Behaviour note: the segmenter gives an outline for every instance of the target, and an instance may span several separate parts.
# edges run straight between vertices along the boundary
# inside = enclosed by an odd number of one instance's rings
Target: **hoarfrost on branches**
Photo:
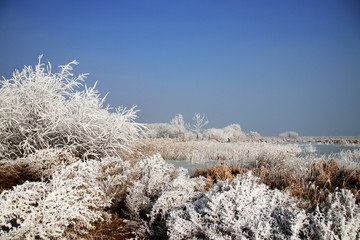
[[[94,228],[93,223],[99,220],[104,220],[107,216],[104,209],[111,205],[112,196],[107,196],[99,186],[96,177],[98,170],[93,164],[85,162],[79,161],[70,165],[59,172],[56,171],[49,183],[39,182],[32,183],[27,182],[14,188],[14,190],[3,191],[0,195],[0,207],[2,211],[0,215],[1,238],[6,239],[33,239],[39,237],[43,239],[68,237],[66,238],[75,238],[84,234],[89,230]]]
[[[180,114],[178,114],[172,119],[170,123],[176,130],[177,134],[177,138],[183,138],[185,137],[186,129],[185,123],[182,115]]]
[[[246,138],[246,135],[242,130],[239,124],[232,124],[228,126],[225,126],[227,127],[221,129],[211,128],[204,131],[203,137],[206,139],[215,139],[219,141],[225,141],[228,139],[233,140],[237,140],[241,139]]]
[[[58,73],[52,73],[51,63],[46,64],[41,63],[41,55],[34,69],[30,66],[25,66],[22,71],[16,70],[10,79],[1,79],[0,100],[0,142],[1,156],[5,158],[14,159],[25,156],[40,149],[49,148],[61,148],[66,147],[85,158],[116,154],[118,150],[130,150],[128,143],[142,133],[143,125],[135,122],[137,109],[117,108],[115,113],[109,113],[109,107],[103,107],[105,99],[101,97],[95,88],[96,84],[92,87],[86,87],[81,91],[74,90],[81,86],[87,74],[84,74],[74,77],[72,73],[72,66],[78,64],[75,60],[61,67]]]
[[[186,239],[190,237],[196,236],[200,238],[213,239],[283,239],[288,238],[297,239],[303,226],[306,222],[306,216],[305,211],[298,207],[299,202],[288,194],[275,190],[270,190],[266,185],[258,183],[258,179],[251,175],[251,173],[239,175],[231,181],[221,182],[215,185],[210,191],[205,193],[203,197],[193,202],[184,204],[184,207],[171,211],[167,222],[169,239]]]
[[[187,170],[181,168],[177,169],[172,165],[166,163],[160,155],[153,155],[155,156],[145,158],[136,163],[133,167],[135,174],[134,180],[132,184],[128,189],[128,194],[126,198],[126,206],[134,216],[140,216],[141,211],[145,214],[149,214],[152,222],[159,213],[163,219],[169,209],[179,204],[183,201],[191,199],[193,193],[197,191],[201,191],[205,183],[202,178],[191,179],[185,175],[187,174]],[[171,197],[173,201],[169,201]]]
[[[359,205],[355,203],[355,196],[348,190],[342,189],[329,194],[326,200],[319,205],[316,206],[315,210],[309,213],[309,223],[304,231],[309,239],[360,239],[360,209]]]
[[[205,121],[205,114],[201,115],[200,113],[195,113],[193,117],[193,121],[196,122],[193,124],[191,129],[193,130],[196,135],[196,138],[199,139],[200,137],[201,132],[202,128],[208,124],[209,122],[207,118]]]

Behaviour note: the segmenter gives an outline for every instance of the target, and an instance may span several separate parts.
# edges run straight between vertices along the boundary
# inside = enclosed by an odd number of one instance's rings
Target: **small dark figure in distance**
[[[230,142],[230,138],[227,138],[227,142]]]

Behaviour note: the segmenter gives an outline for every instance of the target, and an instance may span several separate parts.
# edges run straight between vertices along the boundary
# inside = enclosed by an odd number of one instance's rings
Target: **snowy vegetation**
[[[281,134],[280,132],[279,137],[284,138],[296,138],[300,135],[296,132],[294,131],[287,131],[282,133]]]
[[[224,143],[204,140],[202,141],[179,141],[171,139],[152,139],[144,141],[147,147],[144,153],[153,154],[160,152],[165,159],[172,160],[187,160],[195,162],[200,162],[204,160],[223,161],[229,161],[236,162],[239,164],[247,164],[264,161],[271,162],[279,161],[285,159],[290,160],[302,151],[298,145],[294,144],[281,145],[262,142],[236,142]]]
[[[142,125],[135,122],[137,109],[132,108],[128,109],[120,107],[113,113],[108,112],[109,108],[103,106],[105,98],[101,98],[94,86],[90,87],[85,86],[83,90],[77,91],[87,74],[74,77],[71,71],[73,66],[78,62],[73,61],[61,67],[59,73],[53,73],[51,64],[45,65],[41,63],[41,56],[39,62],[34,68],[26,65],[22,71],[15,70],[11,79],[3,79],[1,83],[0,96],[0,141],[1,157],[13,159],[25,156],[40,149],[49,148],[61,148],[65,147],[83,158],[92,158],[115,153],[119,150],[129,150],[129,143],[137,137],[142,131]]]
[[[209,123],[209,119],[205,119],[205,114],[195,113],[192,119],[194,123],[186,123],[182,115],[180,114],[176,115],[169,123],[160,123],[148,124],[146,125],[149,130],[146,135],[150,138],[172,138],[184,140],[215,140],[221,142],[232,141],[236,141],[241,140],[245,138],[257,138],[261,137],[259,133],[252,131],[248,133],[243,132],[239,124],[232,124],[221,129],[213,128],[205,129],[204,127]]]
[[[343,152],[337,156],[313,156],[314,149],[309,146],[302,149],[297,145],[260,142],[260,136],[257,132],[244,133],[239,124],[233,124],[221,129],[204,129],[208,122],[204,115],[194,114],[194,124],[185,123],[182,114],[177,115],[167,124],[151,124],[146,127],[136,122],[136,109],[119,108],[114,112],[104,105],[104,101],[94,87],[79,90],[86,75],[74,77],[71,71],[75,61],[60,67],[60,73],[52,73],[50,62],[46,66],[40,62],[34,69],[29,66],[20,71],[15,71],[12,78],[1,80],[0,102],[0,239],[100,239],[104,237],[98,228],[120,218],[119,223],[136,222],[128,232],[137,238],[164,239],[360,239],[360,213],[359,204],[360,174],[359,167],[350,163],[359,157],[360,150]],[[176,168],[163,159],[200,161],[206,159],[222,163],[208,169],[198,169],[193,177],[189,177],[186,169]],[[145,131],[150,138],[144,138]],[[229,166],[230,161],[237,166]]]
[[[288,193],[284,193],[277,190],[270,190],[266,185],[257,183],[257,178],[253,177],[250,172],[246,174],[239,175],[231,181],[221,182],[215,185],[207,192],[202,197],[191,203],[185,204],[183,208],[172,211],[168,222],[170,239],[187,239],[194,237],[209,239],[279,239],[298,238],[301,230],[306,222],[306,215],[304,210],[298,207],[299,203],[295,198],[290,197]]]

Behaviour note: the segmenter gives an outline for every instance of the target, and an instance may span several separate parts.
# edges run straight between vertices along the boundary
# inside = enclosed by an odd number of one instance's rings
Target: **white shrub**
[[[179,208],[170,212],[170,216],[167,222],[168,228],[168,234],[171,239],[187,239],[191,237],[196,237],[210,239],[297,239],[303,226],[306,221],[306,216],[305,211],[297,207],[298,201],[285,193],[275,190],[269,190],[267,186],[263,184],[258,184],[258,179],[247,173],[248,174],[239,175],[231,181],[221,182],[213,186],[210,191],[205,193],[203,197],[191,203],[184,204],[182,208]]]
[[[300,135],[296,132],[292,131],[287,131],[283,133],[281,133],[280,132],[279,137],[284,138],[296,138]]]
[[[310,239],[322,239],[326,240],[339,239],[360,239],[360,209],[359,205],[355,203],[355,196],[348,190],[342,189],[329,194],[327,199],[318,206],[316,206],[315,210],[309,214],[310,222],[304,232],[306,233],[306,237]]]
[[[102,189],[98,186],[98,182],[96,178],[98,168],[94,167],[94,164],[79,161],[57,173],[55,173],[50,184],[50,190],[42,204],[40,212],[42,218],[41,222],[45,225],[42,233],[44,237],[50,236],[59,238],[64,236],[76,239],[80,235],[87,233],[88,230],[95,228],[94,223],[99,220],[104,220],[104,217],[108,217],[104,210],[111,205],[112,196],[107,196]]]
[[[1,211],[0,216],[0,225],[1,229],[0,236],[1,239],[33,239],[39,234],[39,230],[35,226],[40,224],[41,218],[39,206],[41,205],[49,190],[49,186],[45,183],[41,182],[31,183],[33,182],[26,182],[23,184],[15,187],[14,190],[5,190],[0,195],[0,207]]]
[[[262,136],[258,133],[259,132],[251,131],[246,135],[250,138],[254,138],[253,139],[259,138]]]
[[[146,126],[148,130],[146,133],[147,137],[152,138],[176,138],[177,134],[177,129],[172,125],[168,123],[153,123],[152,124],[148,124],[144,125]]]
[[[79,161],[70,165],[59,172],[56,172],[49,183],[39,182],[33,183],[27,182],[14,188],[14,190],[8,191],[3,191],[0,195],[0,209],[2,209],[0,216],[1,238],[6,239],[32,239],[36,238],[47,239],[62,238],[64,237],[74,239],[84,234],[89,230],[94,228],[93,223],[99,220],[103,220],[107,215],[103,210],[111,205],[111,196],[107,196],[98,184],[97,178],[99,162],[85,162]]]
[[[166,185],[159,195],[159,197],[154,204],[151,210],[150,217],[150,223],[154,223],[159,216],[161,220],[165,220],[165,217],[168,215],[169,211],[183,204],[192,200],[198,196],[205,186],[205,178],[190,178],[184,175],[188,172],[184,170],[183,174],[182,174]]]
[[[138,162],[133,166],[133,183],[129,186],[128,190],[128,194],[126,198],[126,205],[128,209],[129,209],[133,216],[139,217],[140,212],[144,210],[147,214],[151,209],[151,205],[153,200],[158,197],[160,193],[164,188],[168,184],[173,180],[179,176],[179,174],[183,172],[183,170],[176,170],[174,166],[166,163],[162,157],[158,154],[153,156],[144,158]]]
[[[47,176],[52,173],[48,178],[48,183],[43,182],[31,183],[27,182],[14,188],[14,190],[1,192],[0,197],[0,224],[1,229],[0,238],[5,239],[39,238],[43,239],[66,238],[76,239],[94,228],[94,222],[101,220],[106,220],[108,215],[104,209],[121,210],[125,213],[130,213],[129,217],[148,222],[149,235],[166,234],[165,221],[169,211],[187,201],[193,200],[198,192],[203,189],[205,182],[203,178],[190,179],[185,169],[175,169],[173,165],[168,164],[158,155],[131,162],[112,157],[108,157],[98,160],[77,161],[68,165],[59,155],[58,150],[47,149],[28,156],[29,164],[33,161],[35,165],[33,169],[40,169]],[[52,170],[46,171],[39,167],[42,162]],[[49,152],[48,161],[43,155]],[[63,162],[62,170],[56,171]]]
[[[232,141],[234,140],[235,141],[246,137],[246,135],[242,130],[239,124],[231,124],[222,129],[211,128],[204,131],[203,137],[207,139],[214,139],[220,141],[225,141],[229,139]]]
[[[72,73],[72,66],[78,62],[74,61],[60,67],[60,72],[52,73],[50,62],[46,67],[41,62],[41,56],[39,62],[34,69],[30,66],[25,66],[21,72],[16,69],[11,79],[5,79],[1,80],[0,99],[0,143],[1,157],[14,159],[45,148],[61,148],[66,147],[85,158],[110,154],[115,154],[119,150],[128,150],[127,142],[131,141],[141,133],[142,125],[134,121],[137,111],[133,109],[118,108],[115,113],[110,113],[108,107],[102,108],[105,98],[101,98],[94,86],[80,91],[75,90],[85,78],[85,74],[74,77]]]
[[[126,197],[126,208],[129,212],[130,216],[145,220],[147,222],[148,230],[148,234],[153,237],[164,237],[166,234],[166,226],[165,221],[170,211],[187,202],[196,199],[199,192],[203,190],[205,185],[205,178],[189,178],[187,175],[187,170],[182,168],[176,169],[171,165],[165,162],[160,155],[155,155],[139,161],[133,166],[134,172],[133,176],[137,176],[128,188],[128,194]]]

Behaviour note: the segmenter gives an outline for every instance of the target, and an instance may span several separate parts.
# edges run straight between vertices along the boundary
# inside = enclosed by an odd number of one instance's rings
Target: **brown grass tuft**
[[[100,221],[95,224],[96,228],[88,233],[83,238],[87,240],[114,240],[135,239],[147,239],[145,236],[145,227],[141,225],[141,223],[135,221],[124,219],[119,217],[115,214],[112,214],[111,218],[111,222]],[[135,232],[139,234],[142,229],[143,231],[143,236],[139,238],[135,233]]]
[[[32,172],[30,168],[28,166],[20,165],[14,165],[7,163],[0,163],[0,194],[3,190],[7,190],[17,185],[23,184],[26,181],[40,181],[40,179],[36,173]]]
[[[248,169],[235,166],[231,166],[224,164],[218,164],[220,165],[211,166],[207,169],[205,169],[197,168],[194,173],[193,177],[203,176],[209,180],[207,185],[204,190],[209,190],[212,186],[212,185],[218,181],[224,181],[227,179],[233,179],[237,174],[241,174],[247,171],[248,171]]]

